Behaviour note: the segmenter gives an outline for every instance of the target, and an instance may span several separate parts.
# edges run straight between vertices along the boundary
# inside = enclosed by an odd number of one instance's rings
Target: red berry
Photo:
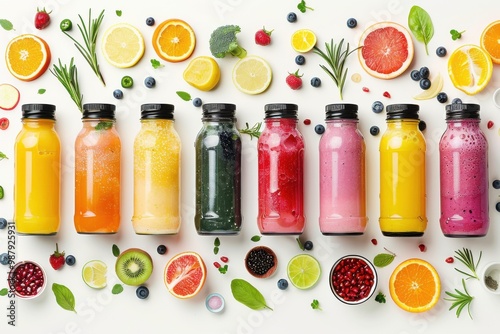
[[[426,246],[423,244],[419,244],[419,246],[418,246],[420,251],[423,252],[427,251],[426,250]]]
[[[226,263],[227,263],[229,259],[227,258],[229,257],[223,256],[219,259],[223,262]]]
[[[221,264],[217,262],[214,262],[213,264],[216,269],[217,267],[217,269],[221,267]]]
[[[301,80],[302,75],[299,75],[299,70],[298,70],[294,73],[289,73],[289,74],[286,79],[286,82],[291,89],[294,90],[300,89],[302,86],[302,78]]]
[[[304,119],[303,123],[306,125],[310,125],[311,124],[311,120],[309,119]]]
[[[450,264],[454,262],[454,258],[453,257],[449,257],[445,259],[446,263],[450,263]]]
[[[8,119],[4,117],[5,118],[0,118],[0,129],[2,130],[6,130],[9,126],[9,121]]]
[[[383,96],[387,98],[391,98],[391,96],[389,92],[385,91],[383,94]]]
[[[65,262],[65,254],[63,250],[63,252],[59,252],[58,249],[58,245],[56,242],[56,249],[52,255],[50,255],[49,260],[50,263],[52,267],[56,270],[60,269],[64,264]]]
[[[372,240],[371,238],[371,242],[373,245],[377,245],[378,242],[377,239],[373,238]]]
[[[270,44],[271,42],[271,35],[273,30],[269,31],[266,30],[264,26],[263,29],[257,31],[255,35],[255,43],[258,45],[265,46]]]
[[[362,90],[364,92],[369,92],[370,91],[368,87],[363,87]]]
[[[45,8],[41,9],[40,11],[37,7],[37,13],[36,13],[34,22],[35,28],[40,30],[46,28],[50,23],[50,18],[49,14],[52,12],[46,12]]]
[[[487,128],[490,129],[494,126],[494,122],[492,121],[488,121],[487,124]]]

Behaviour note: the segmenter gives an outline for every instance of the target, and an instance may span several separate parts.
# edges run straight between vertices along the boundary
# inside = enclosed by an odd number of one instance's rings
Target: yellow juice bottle
[[[419,128],[418,105],[410,104],[387,105],[387,129],[381,138],[380,147],[380,217],[379,222],[382,233],[386,236],[422,236],[427,226],[426,207],[425,156],[426,148],[425,140]]]
[[[15,141],[14,176],[14,220],[18,234],[51,235],[55,234],[59,231],[60,223],[60,169],[61,165],[60,148],[60,141],[55,129],[55,106],[46,104],[24,104],[22,108],[22,120],[23,126]]]

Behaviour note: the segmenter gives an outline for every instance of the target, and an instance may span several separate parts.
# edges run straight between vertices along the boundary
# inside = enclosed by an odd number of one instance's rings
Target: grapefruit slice
[[[183,299],[189,298],[195,296],[202,288],[205,282],[206,276],[206,267],[202,258],[195,252],[188,251],[175,255],[166,265],[164,273],[164,281],[167,288],[171,294],[178,298]]]
[[[382,79],[392,79],[402,74],[410,65],[412,61],[414,53],[414,48],[411,36],[407,29],[397,23],[389,22],[381,22],[368,27],[363,33],[360,39],[358,54],[359,61],[366,72],[374,77]]]

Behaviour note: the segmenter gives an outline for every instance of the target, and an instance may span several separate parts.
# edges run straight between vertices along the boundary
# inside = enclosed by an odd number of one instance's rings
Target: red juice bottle
[[[266,104],[265,109],[265,128],[258,141],[258,173],[259,177],[258,188],[258,226],[261,234],[300,234],[304,231],[305,220],[303,204],[303,175],[304,143],[303,138],[297,127],[297,112],[298,106],[294,104]]]

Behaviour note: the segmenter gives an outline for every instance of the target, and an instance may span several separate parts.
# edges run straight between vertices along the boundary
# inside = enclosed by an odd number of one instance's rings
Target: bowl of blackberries
[[[271,276],[275,273],[278,264],[278,260],[276,255],[273,250],[268,247],[264,246],[256,246],[250,250],[247,254],[245,258],[245,266],[248,272],[253,276],[257,278],[266,278]]]
[[[23,299],[32,299],[37,297],[42,294],[47,284],[45,271],[43,269],[40,265],[32,261],[20,261],[14,265],[8,276],[8,282],[10,290],[13,291],[16,297]]]

